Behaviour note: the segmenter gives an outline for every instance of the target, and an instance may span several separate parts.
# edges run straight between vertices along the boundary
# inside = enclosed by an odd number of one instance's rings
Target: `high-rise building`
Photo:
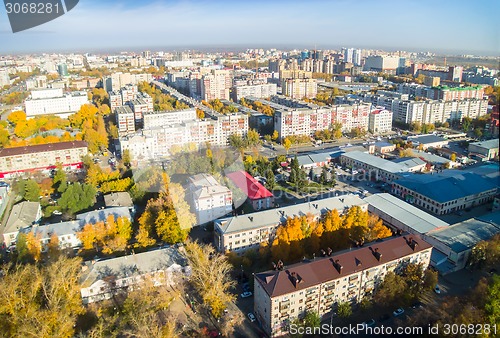
[[[67,64],[63,63],[58,65],[58,72],[61,77],[65,77],[69,75],[68,72],[68,68]]]
[[[376,107],[376,109],[371,111],[369,117],[369,126],[368,128],[371,133],[377,134],[389,132],[392,130],[392,116],[393,116],[392,112],[382,107]]]
[[[308,98],[312,98],[316,97],[317,93],[317,81],[314,79],[286,79],[281,81],[282,92],[283,94],[292,98],[301,99],[305,97]]]
[[[8,69],[0,69],[0,89],[4,86],[10,85],[10,79],[9,74],[7,70]]]
[[[122,137],[126,135],[135,133],[135,118],[134,113],[129,106],[125,105],[126,106],[119,106],[113,110],[115,114],[119,137]]]
[[[364,70],[368,71],[387,72],[396,72],[396,70],[399,66],[399,57],[394,56],[390,56],[372,55],[373,56],[368,56],[365,60]]]
[[[213,70],[210,75],[204,75],[200,81],[201,87],[201,96],[202,100],[208,101],[216,99],[224,99],[229,100],[230,90],[232,83],[231,77],[229,71],[225,70]]]

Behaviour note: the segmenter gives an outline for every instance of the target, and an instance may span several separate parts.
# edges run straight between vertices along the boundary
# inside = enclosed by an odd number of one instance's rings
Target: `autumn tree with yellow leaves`
[[[89,250],[96,249],[106,254],[125,250],[128,242],[132,236],[132,228],[130,220],[123,216],[117,217],[116,220],[114,215],[109,215],[105,221],[98,222],[94,224],[85,224],[82,230],[77,233],[77,237],[82,241],[83,250]]]

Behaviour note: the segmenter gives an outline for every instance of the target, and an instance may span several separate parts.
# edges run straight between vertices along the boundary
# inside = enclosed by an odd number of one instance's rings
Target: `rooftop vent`
[[[381,260],[382,254],[380,253],[378,248],[374,248],[376,249],[372,250],[372,252],[376,259],[379,261]]]
[[[248,217],[251,222],[253,222],[254,218],[253,216],[250,216]]]
[[[341,271],[342,273],[342,268],[343,268],[338,259],[334,261],[333,264],[333,265],[340,275]]]

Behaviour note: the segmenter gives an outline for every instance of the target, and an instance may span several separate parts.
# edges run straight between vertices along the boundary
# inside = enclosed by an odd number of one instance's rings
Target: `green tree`
[[[271,168],[270,168],[265,171],[266,175],[265,177],[266,179],[266,187],[271,191],[275,189],[276,183],[274,174]]]
[[[40,188],[37,182],[31,179],[26,181],[25,188],[24,199],[28,201],[37,202],[39,201],[40,195]]]
[[[77,182],[68,186],[68,188],[62,193],[61,197],[58,202],[62,210],[67,211],[73,214],[88,208],[93,205],[95,201],[96,189],[92,185],[88,184],[82,184]]]
[[[67,188],[67,177],[66,172],[61,168],[63,167],[59,167],[56,171],[53,178],[53,189],[60,193],[63,193]]]
[[[350,317],[352,314],[352,308],[350,303],[346,302],[342,302],[338,304],[337,309],[337,313],[339,317],[344,318]]]
[[[468,132],[469,131],[472,124],[472,119],[468,117],[464,117],[462,120],[462,128],[464,132]]]
[[[321,318],[317,312],[313,311],[307,311],[304,318],[304,326],[313,328],[314,327],[320,327],[321,323]]]
[[[487,297],[485,307],[486,314],[488,322],[492,325],[497,325],[500,321],[500,275],[495,274],[492,279],[490,285],[488,286]]]

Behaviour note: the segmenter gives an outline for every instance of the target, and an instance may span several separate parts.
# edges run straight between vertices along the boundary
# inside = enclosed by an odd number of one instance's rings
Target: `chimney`
[[[342,268],[342,266],[339,262],[338,258],[336,261],[335,259],[334,266],[336,270],[337,270],[339,274],[341,274],[343,266]]]
[[[373,254],[378,261],[380,261],[381,260],[382,254],[380,253],[378,248],[374,248],[376,249],[373,252]]]
[[[327,249],[328,256],[332,256],[331,255],[333,251],[329,246]]]
[[[253,218],[254,220],[253,216],[250,216],[248,217],[251,222],[253,222]]]

